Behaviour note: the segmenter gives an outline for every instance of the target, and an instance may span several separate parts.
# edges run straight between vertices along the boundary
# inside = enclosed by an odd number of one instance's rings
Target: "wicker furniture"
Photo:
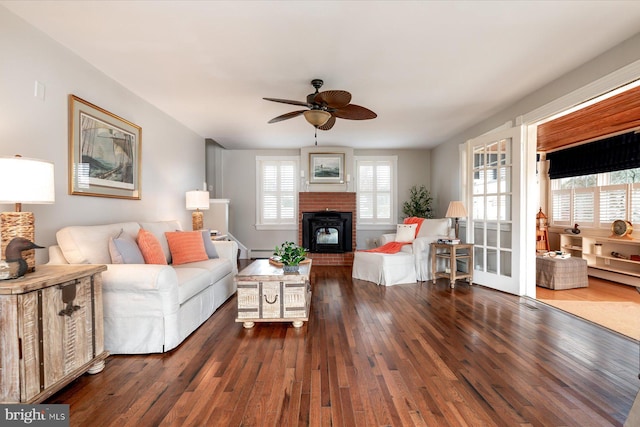
[[[254,262],[242,270],[236,275],[238,314],[236,322],[242,322],[245,328],[252,328],[256,322],[292,322],[293,326],[297,328],[301,327],[304,321],[308,321],[311,296],[310,278],[311,262],[300,265],[299,273],[284,273],[283,268],[272,264],[266,259],[261,259]]]
[[[41,402],[84,373],[99,373],[104,367],[104,360],[109,354],[104,350],[102,290],[101,272],[107,269],[104,265],[76,265],[59,266],[41,265],[35,272],[18,279],[0,282],[0,403],[28,403]]]

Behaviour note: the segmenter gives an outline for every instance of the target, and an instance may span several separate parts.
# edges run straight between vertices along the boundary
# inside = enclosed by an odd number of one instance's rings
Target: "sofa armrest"
[[[235,275],[238,271],[237,268],[238,250],[238,246],[237,242],[231,240],[229,241],[212,241],[215,247],[219,257],[224,258],[230,259],[233,265],[234,273]]]
[[[443,236],[426,236],[424,237],[419,237],[414,240],[412,244],[414,253],[416,257],[420,258],[425,257],[430,254],[430,244],[435,242]]]

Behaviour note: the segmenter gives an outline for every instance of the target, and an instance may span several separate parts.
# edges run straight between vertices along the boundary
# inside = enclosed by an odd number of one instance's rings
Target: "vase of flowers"
[[[283,269],[285,273],[291,273],[298,272],[300,262],[306,258],[307,252],[303,247],[299,246],[292,242],[287,241],[280,245],[275,247],[274,256],[275,254],[277,260],[283,264]]]

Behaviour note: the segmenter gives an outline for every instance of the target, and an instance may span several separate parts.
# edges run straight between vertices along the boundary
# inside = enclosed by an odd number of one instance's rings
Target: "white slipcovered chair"
[[[354,262],[352,272],[352,277],[357,279],[370,281],[382,285],[388,286],[397,284],[431,280],[431,243],[435,242],[440,238],[448,238],[453,236],[449,218],[424,219],[417,235],[411,243],[405,244],[399,252],[394,254],[387,254],[376,252],[357,251],[354,256]],[[380,245],[396,241],[396,233],[390,233],[381,235]]]

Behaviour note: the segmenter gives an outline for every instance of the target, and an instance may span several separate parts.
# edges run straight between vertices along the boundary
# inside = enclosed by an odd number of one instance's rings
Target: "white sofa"
[[[372,252],[356,251],[351,276],[357,279],[370,281],[378,284],[387,286],[405,283],[412,283],[431,280],[431,259],[430,244],[441,238],[452,237],[453,232],[451,228],[450,219],[446,218],[439,219],[424,219],[415,240],[409,244],[405,244],[397,254],[387,254]],[[395,241],[396,237],[395,233],[381,235],[380,245]]]
[[[237,289],[233,278],[237,272],[237,243],[232,241],[217,241],[213,243],[219,257],[180,265],[171,265],[171,255],[165,233],[182,230],[178,221],[147,222],[129,222],[90,226],[68,226],[55,233],[58,245],[49,247],[50,264],[107,264],[107,271],[102,273],[103,288],[105,349],[112,354],[137,354],[166,352],[176,347],[215,312]],[[168,265],[144,264],[113,264],[109,248],[109,239],[123,232],[135,239],[140,228],[151,231],[160,243]]]

